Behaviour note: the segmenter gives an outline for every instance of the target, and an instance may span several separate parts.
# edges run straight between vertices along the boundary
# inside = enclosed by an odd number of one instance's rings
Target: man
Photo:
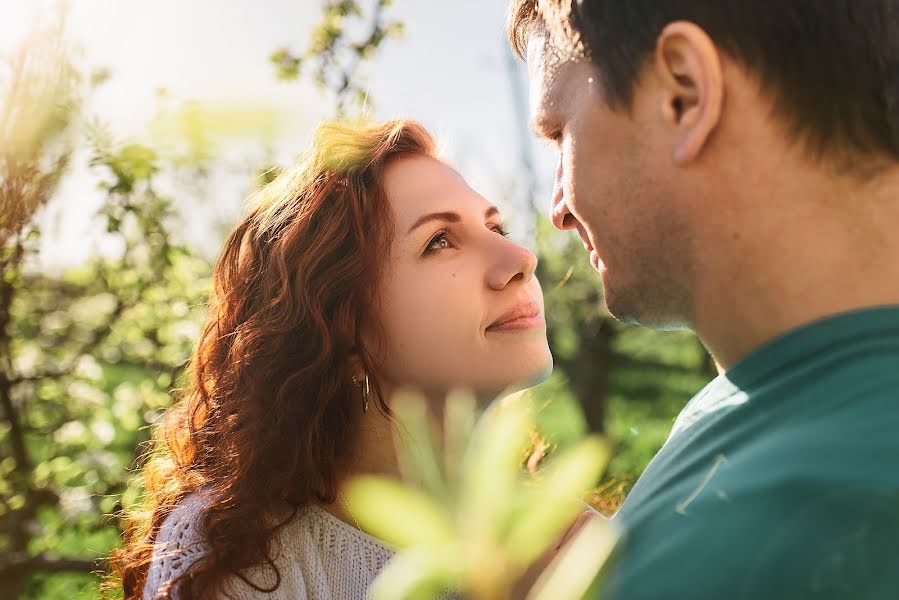
[[[603,575],[601,598],[899,598],[899,11],[896,0],[515,0],[510,10],[509,36],[514,48],[528,62],[534,130],[559,146],[560,158],[551,216],[557,228],[577,231],[602,277],[608,311],[623,321],[662,329],[691,328],[715,357],[722,374],[685,406],[666,443],[646,469],[615,518],[625,533]]]

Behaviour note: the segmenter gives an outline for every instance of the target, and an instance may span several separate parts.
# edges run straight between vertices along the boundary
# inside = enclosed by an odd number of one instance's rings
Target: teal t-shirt
[[[899,306],[888,306],[837,315],[796,329],[756,350],[711,383],[689,402],[677,419],[668,440],[647,467],[614,519],[624,534],[603,573],[598,598],[628,600],[679,598],[723,599],[790,598],[841,599],[858,598],[899,599]]]

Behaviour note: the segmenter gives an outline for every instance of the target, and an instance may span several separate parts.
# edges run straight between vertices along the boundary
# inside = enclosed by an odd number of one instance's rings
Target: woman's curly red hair
[[[161,596],[168,599],[175,588],[183,598],[212,596],[226,577],[254,565],[273,564],[269,545],[279,528],[266,518],[284,500],[297,508],[316,502],[334,502],[338,479],[351,453],[362,412],[358,389],[353,386],[349,357],[358,355],[367,373],[374,374],[373,351],[363,340],[363,328],[376,327],[376,289],[388,252],[393,228],[388,201],[382,185],[385,170],[395,159],[414,155],[435,156],[434,140],[420,124],[408,121],[393,121],[377,125],[357,126],[335,123],[320,126],[300,163],[254,195],[244,220],[230,233],[215,267],[207,321],[190,362],[190,384],[184,397],[169,409],[155,432],[149,459],[143,469],[143,504],[125,514],[125,545],[111,556],[112,573],[104,590],[123,589],[125,600],[142,598],[156,535],[163,521],[186,495],[203,488],[210,496],[200,525],[210,548],[204,559],[173,581]],[[375,400],[379,410],[389,412],[381,397],[374,377]]]

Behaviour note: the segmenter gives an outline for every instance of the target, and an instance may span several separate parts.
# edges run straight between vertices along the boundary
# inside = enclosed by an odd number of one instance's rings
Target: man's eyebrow
[[[459,214],[451,211],[431,213],[422,216],[411,226],[407,233],[411,233],[417,228],[430,222],[437,221],[456,223],[461,222],[462,218]],[[499,213],[499,209],[495,206],[490,206],[485,213],[485,218],[489,218]]]

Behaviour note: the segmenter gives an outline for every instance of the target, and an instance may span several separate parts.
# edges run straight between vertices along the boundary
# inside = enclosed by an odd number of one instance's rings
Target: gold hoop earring
[[[368,374],[366,374],[364,379],[363,388],[363,412],[367,412],[371,393],[369,378]]]
[[[370,383],[368,374],[366,372],[363,382],[360,383],[356,376],[351,377],[353,382],[357,387],[363,387],[363,412],[367,412],[369,404],[371,393]]]

